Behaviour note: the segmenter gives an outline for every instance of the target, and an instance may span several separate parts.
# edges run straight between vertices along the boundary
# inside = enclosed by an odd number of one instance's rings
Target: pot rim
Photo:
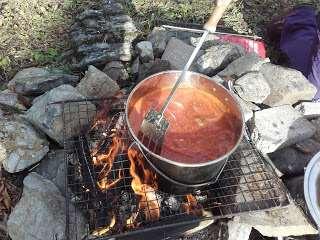
[[[149,154],[154,157],[161,160],[174,165],[182,167],[186,167],[193,168],[207,166],[212,164],[216,162],[219,162],[224,160],[234,153],[234,152],[238,147],[243,138],[245,125],[243,112],[239,102],[226,88],[214,82],[219,87],[220,87],[228,93],[229,97],[231,97],[237,105],[240,111],[241,115],[241,119],[242,127],[240,135],[238,140],[232,149],[227,153],[216,159],[207,161],[202,163],[183,163],[174,161],[154,153],[147,148],[137,137],[134,132],[129,121],[128,110],[129,103],[133,95],[137,89],[147,81],[152,78],[156,76],[171,73],[180,73],[183,71],[177,70],[171,70],[167,71],[163,71],[152,75],[146,78],[136,85],[132,90],[129,95],[127,99],[127,103],[125,109],[125,116],[127,125],[131,135],[134,139],[142,148],[144,150]],[[204,78],[212,82],[211,78],[203,74],[191,71],[187,71],[187,73],[195,74]]]

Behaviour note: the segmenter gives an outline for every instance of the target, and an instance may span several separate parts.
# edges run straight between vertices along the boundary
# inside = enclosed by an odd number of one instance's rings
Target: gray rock
[[[90,45],[83,45],[79,47],[77,52],[84,55],[84,56],[78,64],[73,65],[74,68],[79,68],[83,69],[89,65],[101,65],[111,61],[121,61],[128,62],[131,60],[132,54],[131,43],[116,43],[112,44],[104,43],[98,43]]]
[[[154,61],[149,63],[141,64],[141,66],[139,69],[139,74],[138,79],[139,81],[144,79],[154,74],[165,71],[170,70],[171,70],[171,66],[170,62],[166,60],[157,59]]]
[[[96,28],[98,27],[98,23],[97,19],[87,18],[83,20],[82,23],[86,28]]]
[[[225,84],[225,80],[217,75],[214,76],[210,78],[212,79],[212,80],[217,83],[221,85],[224,85]]]
[[[168,61],[170,63],[173,70],[182,70],[185,66],[189,59],[194,49],[194,47],[189,45],[182,41],[176,38],[171,38],[167,45],[167,46],[163,54],[161,59],[164,60]],[[191,66],[191,70],[193,69]]]
[[[263,236],[270,237],[300,236],[304,235],[313,234],[317,234],[317,231],[313,225],[309,221],[306,216],[300,208],[300,207],[293,203],[290,203],[288,206],[278,209],[268,211],[254,212],[243,214],[236,218],[239,223],[245,225],[251,226],[260,232]]]
[[[297,204],[302,207],[305,212],[308,209],[304,198],[304,176],[302,173],[302,175],[295,177],[290,178],[286,178],[284,181],[284,183],[289,191],[290,192],[290,196],[294,199]]]
[[[253,112],[256,111],[260,110],[260,108],[254,104],[250,102],[248,102],[240,98],[238,95],[234,94],[233,95],[240,105],[240,106],[242,109],[243,114],[245,122],[249,121],[253,116],[254,115]]]
[[[65,199],[61,194],[57,187],[49,180],[35,173],[30,173],[24,180],[24,185],[22,197],[15,207],[10,215],[7,225],[9,234],[12,240],[30,240],[49,239],[62,240],[66,239],[65,233],[66,227],[66,214]],[[86,230],[86,222],[83,216],[79,214],[77,217],[77,229],[73,223],[70,232],[74,233],[70,239],[72,240],[81,239],[85,236]],[[70,215],[70,219],[74,220],[74,217]],[[74,209],[74,206],[70,205],[69,207]]]
[[[7,172],[13,173],[21,171],[27,168],[40,161],[46,155],[49,150],[49,146],[48,142],[45,137],[45,136],[36,131],[29,123],[17,116],[8,119],[0,118],[0,161]]]
[[[304,173],[304,169],[315,154],[316,153],[320,150],[320,144],[315,142],[312,148],[309,148],[310,152],[309,153],[303,152],[297,149],[297,147],[293,146],[288,147],[278,150],[273,153],[269,154],[269,156],[272,161],[278,170],[282,173],[287,176],[296,176]],[[310,141],[314,141],[311,139],[307,139],[306,142]]]
[[[234,87],[238,95],[243,99],[250,102],[258,103],[262,103],[270,94],[270,88],[264,77],[261,73],[257,72],[252,72],[248,73],[236,80]]]
[[[261,152],[266,153],[270,153],[282,148],[286,147],[312,137],[316,130],[314,126],[308,121],[298,112],[292,107],[288,105],[284,105],[277,107],[271,108],[256,112],[253,120],[254,128],[251,137],[256,146]]]
[[[272,64],[268,63],[262,66],[260,70],[264,76],[268,83],[271,89],[271,93],[264,103],[270,106],[278,106],[286,104],[292,105],[301,100],[312,100],[316,93],[316,88],[304,77],[302,73],[296,70],[287,68]]]
[[[65,182],[66,170],[66,164],[64,156],[64,150],[51,150],[47,155],[34,170],[37,173],[49,180],[53,182],[64,196],[65,196],[66,184],[65,186],[66,180]]]
[[[138,32],[133,21],[129,15],[120,14],[122,15],[111,13],[115,7],[121,11],[122,5],[113,1],[105,1],[99,5],[104,8],[104,14],[101,16],[97,16],[94,18],[98,22],[93,22],[92,17],[88,17],[84,22],[77,23],[72,27],[71,36],[71,42],[76,47],[76,51],[77,58],[72,66],[73,68],[80,69],[86,69],[90,65],[100,66],[112,61],[120,61],[127,62],[131,61],[132,53],[132,43],[138,35]],[[84,24],[90,25],[89,29]]]
[[[205,53],[196,60],[196,66],[199,72],[208,75],[214,75],[225,68],[228,64],[245,54],[244,49],[240,46],[227,43],[221,43],[217,45],[215,45],[206,50]]]
[[[102,10],[101,10],[88,9],[79,14],[76,18],[81,21],[88,18],[99,18],[103,17],[103,13],[104,14]]]
[[[141,64],[138,56],[133,62],[132,66],[131,67],[131,72],[133,75],[137,75],[139,72],[140,66]]]
[[[152,43],[148,41],[141,41],[143,42],[139,42],[136,46],[136,51],[138,52],[140,59],[142,63],[146,63],[151,61],[154,60],[153,50],[152,45]]]
[[[107,75],[103,72],[93,66],[89,66],[89,67],[84,77],[76,87],[79,92],[84,96],[88,98],[106,98],[114,96],[120,89],[120,88],[116,82],[114,81]]]
[[[320,102],[303,102],[296,106],[295,109],[303,114],[306,118],[310,119],[318,117],[320,117]]]
[[[209,34],[203,44],[201,49],[205,49],[204,50],[209,48],[220,43],[222,43],[221,42],[217,36],[213,34]],[[198,44],[201,38],[202,37],[197,37],[191,36],[190,38],[190,42],[192,46],[196,47]]]
[[[49,90],[64,84],[67,84],[75,86],[79,82],[79,77],[73,75],[65,74],[58,70],[49,70],[45,68],[38,68],[33,67],[27,68],[22,70],[16,74],[12,80],[8,84],[8,88],[13,91],[25,95],[40,95],[44,93]]]
[[[99,17],[97,21],[97,25],[92,28],[88,29],[83,23],[83,22],[75,24],[70,34],[71,36],[71,42],[76,46],[80,46],[86,43],[109,42],[114,43],[131,43],[137,36],[137,30],[131,17],[127,15],[115,15],[117,16]],[[95,42],[89,40],[96,40]]]
[[[155,27],[149,35],[148,38],[148,42],[149,40],[152,44],[154,55],[156,57],[162,58],[161,57],[166,48],[166,46],[170,37],[169,36],[168,32],[165,28],[161,27]]]
[[[250,239],[250,235],[252,228],[253,227],[243,224],[241,224],[237,221],[239,221],[238,217],[233,220],[228,222],[228,234],[229,232],[228,240],[248,240]]]
[[[309,220],[313,221],[313,219],[310,213],[304,197],[304,176],[302,173],[302,175],[290,178],[288,178],[284,179],[284,183],[288,190],[290,194],[290,195],[297,204],[297,205],[301,207],[308,218]]]
[[[6,93],[1,92],[0,95],[0,105],[4,105],[10,107],[23,111],[26,110],[26,106],[24,105],[28,105],[28,99],[16,93],[12,92],[4,92]]]
[[[256,53],[249,53],[237,59],[229,64],[225,69],[218,73],[219,76],[224,77],[233,77],[238,78],[249,72],[255,72],[259,71],[263,64],[271,61],[268,58],[264,59],[260,58]]]
[[[314,155],[315,154],[319,151],[320,151],[320,142],[319,142],[312,138],[311,138],[304,141],[297,143],[294,147],[301,152],[306,154],[310,154]]]
[[[116,0],[109,0],[107,1],[103,1],[102,4],[104,13],[108,16],[113,15],[118,15],[123,13],[124,11],[122,4]]]
[[[128,85],[128,83],[129,75],[122,62],[116,61],[114,61],[107,64],[106,65],[103,70],[103,72],[107,74],[111,79],[117,82],[120,86],[124,86]]]
[[[78,92],[75,88],[69,85],[62,85],[58,87],[51,90],[45,94],[38,97],[33,101],[33,105],[26,113],[25,118],[40,129],[45,133],[52,139],[59,143],[63,147],[63,122],[62,115],[63,109],[61,104],[49,104],[51,103],[60,101],[77,100],[82,100],[86,98]],[[85,104],[80,104],[76,103],[68,105],[68,109],[65,112],[65,121],[69,124],[66,126],[69,130],[65,133],[67,138],[78,134],[81,130],[81,128],[87,124],[93,116],[91,116],[92,112],[96,109],[94,105],[89,102]],[[82,119],[81,121],[78,119]]]
[[[311,122],[316,128],[316,132],[314,136],[313,137],[316,141],[320,142],[320,118],[315,119],[311,120]]]

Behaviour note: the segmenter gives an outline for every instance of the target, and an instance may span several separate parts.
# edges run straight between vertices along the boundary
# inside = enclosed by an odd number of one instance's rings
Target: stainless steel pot
[[[179,76],[181,72],[179,71],[168,71],[153,75],[142,81],[134,88],[128,98],[126,108],[126,121],[131,135],[134,140],[153,168],[160,174],[173,182],[188,186],[199,186],[214,182],[217,178],[225,165],[228,158],[236,149],[240,143],[243,135],[244,123],[241,107],[232,95],[223,87],[219,85],[207,76],[189,71],[186,80],[181,84],[180,88],[197,88],[215,96],[226,105],[234,117],[234,123],[236,126],[236,143],[232,149],[224,155],[217,159],[209,159],[205,162],[199,163],[182,163],[165,158],[150,151],[138,138],[134,132],[130,118],[129,119],[130,113],[134,108],[137,101],[147,94],[155,90],[173,86],[174,82]]]

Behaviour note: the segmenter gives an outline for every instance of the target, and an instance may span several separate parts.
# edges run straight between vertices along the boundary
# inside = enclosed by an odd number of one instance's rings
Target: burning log
[[[201,205],[200,204],[199,205],[197,200],[192,194],[188,194],[187,196],[186,194],[186,199],[187,203],[183,203],[181,206],[184,212],[188,214],[188,215],[192,215],[199,216],[199,217],[203,215],[203,209]]]
[[[92,158],[93,160],[93,165],[96,167],[101,167],[101,170],[99,171],[97,184],[100,190],[105,191],[113,187],[124,177],[123,170],[121,169],[118,170],[118,178],[114,180],[112,180],[108,179],[108,176],[112,170],[113,164],[122,144],[120,138],[121,137],[116,136],[114,137],[113,138],[112,143],[106,153],[100,153],[95,150],[95,149],[92,151],[94,154]]]
[[[91,234],[94,236],[99,237],[105,235],[115,226],[116,222],[116,218],[114,214],[113,214],[110,224],[105,227],[97,229]]]
[[[154,221],[160,219],[160,212],[161,202],[159,200],[155,191],[158,189],[157,182],[157,178],[156,174],[146,167],[143,160],[143,156],[137,151],[132,148],[128,150],[128,155],[130,162],[130,173],[133,178],[131,184],[131,186],[135,194],[139,196],[139,210],[142,210],[147,221]],[[135,222],[135,217],[131,216],[131,218],[126,222],[131,224]]]

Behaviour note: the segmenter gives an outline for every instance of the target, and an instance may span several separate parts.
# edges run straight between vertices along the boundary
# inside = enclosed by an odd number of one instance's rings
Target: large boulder
[[[170,37],[169,36],[168,32],[165,28],[161,27],[155,27],[152,31],[148,36],[148,42],[149,40],[152,44],[154,55],[156,57],[161,57],[166,48],[166,46]]]
[[[217,36],[213,34],[209,34],[203,43],[201,49],[205,49],[204,50],[209,48],[220,43],[221,43],[220,38]],[[190,40],[191,45],[195,47],[199,44],[200,41],[202,36],[191,36],[189,42]]]
[[[67,173],[66,172],[66,171],[65,150],[51,150],[50,151],[46,156],[34,170],[34,171],[47,179],[51,181],[57,186],[61,193],[65,196],[66,184],[65,177]]]
[[[20,94],[27,95],[40,95],[52,89],[64,84],[68,84],[74,86],[78,83],[79,77],[77,76],[66,74],[58,70],[42,68],[30,67],[32,68],[27,68],[22,70],[16,74],[12,80],[8,84],[8,88],[13,91]]]
[[[151,61],[154,60],[154,56],[153,52],[152,43],[148,41],[141,41],[143,42],[139,42],[136,46],[136,50],[139,55],[141,62],[146,63]]]
[[[249,121],[253,116],[255,111],[259,111],[260,109],[259,107],[252,103],[244,100],[237,95],[235,94],[233,94],[233,95],[238,102],[242,110],[245,122]]]
[[[131,67],[131,71],[132,75],[136,77],[138,75],[141,64],[140,59],[139,61],[139,57],[137,57],[133,62]]]
[[[0,105],[5,105],[3,106],[11,107],[15,109],[22,110],[22,111],[26,110],[26,105],[30,104],[29,103],[29,100],[25,97],[18,94],[10,91],[11,90],[6,91],[6,90],[0,93]]]
[[[301,236],[311,234],[317,234],[317,229],[312,225],[303,212],[296,204],[290,203],[288,206],[278,209],[266,211],[247,213],[235,218],[238,223],[243,225],[247,225],[252,227],[260,232],[263,236],[270,237],[278,237],[297,236]]]
[[[270,88],[264,77],[261,73],[257,72],[252,72],[248,73],[236,80],[234,87],[238,95],[244,100],[250,102],[258,103],[262,103],[270,94]]]
[[[13,116],[12,118],[6,119],[4,118],[0,119],[0,161],[7,172],[13,173],[21,171],[29,167],[38,162],[46,155],[49,150],[49,144],[44,135],[43,135],[34,129],[31,124],[17,116]]]
[[[296,103],[301,100],[311,100],[315,95],[317,90],[314,85],[313,85],[304,77],[302,73],[296,70],[268,63],[262,66],[260,70],[263,75],[267,81],[271,89],[271,93],[268,98],[264,102],[265,104],[271,106],[278,106],[287,104],[292,105]]]
[[[206,74],[211,76],[216,74],[220,71],[224,69],[226,66],[232,62],[245,54],[244,50],[241,46],[228,43],[224,43],[222,42],[218,44],[211,47],[206,50],[204,54],[199,57],[196,61],[195,65],[200,73]]]
[[[192,46],[187,44],[181,40],[176,38],[172,37],[169,41],[163,54],[161,59],[169,62],[173,70],[181,70],[184,68],[190,57],[195,48]],[[191,65],[191,70],[194,69]]]
[[[266,153],[270,153],[282,148],[286,147],[312,137],[316,130],[316,129],[309,121],[304,118],[302,114],[298,112],[292,107],[288,105],[285,105],[277,107],[271,108],[256,112],[253,121],[254,126],[253,131],[251,137],[256,146],[261,152]]]
[[[109,1],[99,4],[99,8],[105,8],[104,10],[88,11],[83,13],[85,17],[81,17],[71,28],[71,41],[76,47],[75,52],[78,57],[78,63],[73,64],[74,68],[86,69],[90,65],[100,66],[112,61],[122,61],[126,62],[131,61],[132,55],[132,42],[137,37],[138,32],[131,17],[122,13],[122,8],[120,3],[112,3]],[[114,7],[117,11],[111,13],[111,12]]]
[[[308,144],[307,151],[301,151],[302,149],[299,150],[299,147],[292,146],[288,147],[278,150],[273,153],[269,154],[269,156],[274,164],[280,172],[287,176],[295,176],[303,174],[305,168],[314,155],[320,150],[320,143],[317,142],[311,139],[303,141],[303,144]]]
[[[142,64],[140,65],[139,70],[138,79],[139,81],[144,79],[154,74],[165,71],[170,70],[171,70],[171,66],[170,62],[166,60],[156,59],[157,60],[148,63]]]
[[[7,224],[8,232],[12,240],[30,240],[49,239],[62,240],[66,239],[65,231],[66,229],[66,210],[65,199],[61,194],[57,187],[49,180],[35,173],[31,173],[23,180],[24,187],[22,196],[20,200],[14,208],[11,213]],[[85,236],[86,230],[86,222],[84,218],[81,214],[77,214],[76,222],[74,222],[71,226],[70,232],[73,233],[70,238],[70,240],[80,239]],[[69,210],[74,209],[74,205],[69,205]],[[74,216],[70,216],[70,220],[74,221]]]
[[[239,224],[238,219],[233,219],[235,220],[228,221],[228,236],[227,240],[250,240],[250,236],[252,228],[252,227],[247,225],[241,224]]]
[[[84,77],[77,86],[77,90],[84,96],[88,98],[106,98],[114,96],[120,89],[119,85],[107,75],[103,72],[93,66],[89,66],[89,67]]]
[[[316,132],[314,136],[314,139],[319,142],[320,142],[320,118],[316,118],[316,119],[311,120],[311,122],[316,128]]]
[[[78,92],[75,88],[69,85],[62,85],[51,90],[45,94],[38,97],[33,101],[33,105],[26,113],[25,118],[44,132],[52,139],[59,143],[63,147],[64,135],[63,129],[65,120],[67,131],[65,137],[71,137],[78,134],[85,125],[93,118],[96,107],[91,102],[83,102],[83,104],[76,103],[78,102],[66,104],[65,112],[63,108],[63,104],[54,102],[77,100],[81,101],[86,98]],[[62,114],[64,112],[64,122]]]
[[[126,86],[130,83],[129,80],[129,75],[123,63],[119,61],[113,61],[107,64],[106,64],[103,70],[103,72],[107,74],[112,80],[116,81],[119,86]]]
[[[78,69],[84,69],[91,65],[99,66],[111,61],[120,61],[129,62],[132,57],[132,48],[131,43],[123,42],[125,43],[99,43],[84,45],[80,46],[77,50],[78,54],[83,56],[79,62],[79,63],[72,65],[73,68]]]
[[[260,58],[256,53],[249,53],[237,59],[229,64],[225,69],[218,73],[219,76],[224,77],[231,77],[238,78],[249,72],[258,72],[264,63],[270,62],[269,58],[264,59]]]
[[[320,102],[303,102],[299,104],[295,107],[295,109],[303,114],[306,118],[310,119],[320,117]]]

